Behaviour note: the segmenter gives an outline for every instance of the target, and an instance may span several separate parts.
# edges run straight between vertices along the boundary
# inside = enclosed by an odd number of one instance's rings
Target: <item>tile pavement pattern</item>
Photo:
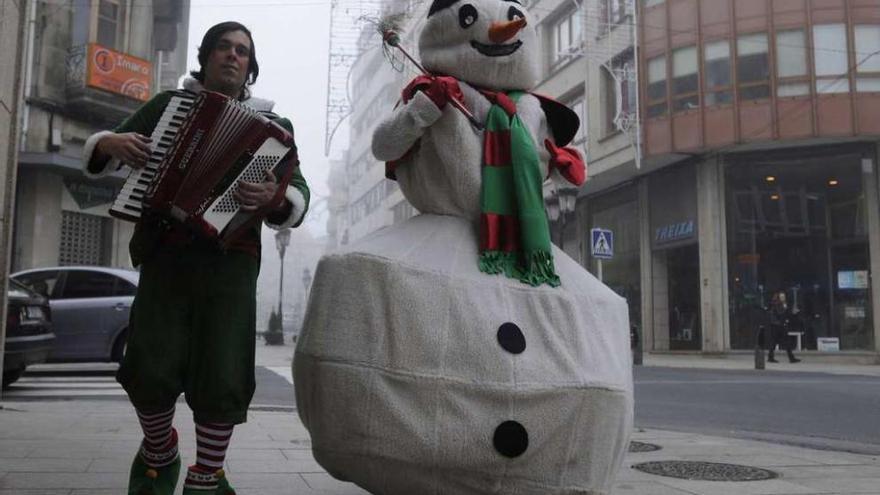
[[[629,454],[615,486],[614,495],[880,495],[880,457],[809,449],[751,441],[663,431],[637,431],[633,439],[662,445],[662,451]],[[4,402],[0,414],[0,495],[118,495],[124,492],[128,468],[140,437],[134,414],[125,402],[74,400],[42,402]],[[368,493],[352,485],[332,479],[312,458],[308,435],[293,412],[253,411],[248,422],[236,429],[227,463],[228,476],[240,495],[356,495]],[[696,460],[750,465],[773,470],[781,474],[778,479],[750,482],[704,482],[659,477],[633,470],[630,466],[639,462],[656,460]],[[180,404],[175,422],[181,434],[184,463],[194,460],[194,436],[192,422],[185,404]]]

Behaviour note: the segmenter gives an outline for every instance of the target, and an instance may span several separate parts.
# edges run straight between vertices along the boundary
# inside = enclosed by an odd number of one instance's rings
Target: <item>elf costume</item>
[[[551,243],[541,193],[545,180],[580,186],[586,178],[584,164],[576,150],[566,147],[577,131],[577,115],[555,102],[528,92],[539,80],[538,42],[532,17],[520,3],[501,0],[434,0],[429,6],[418,43],[423,66],[436,76],[417,78],[403,90],[402,103],[376,127],[372,143],[375,158],[388,162],[387,175],[396,179],[405,197],[421,214],[347,246],[320,260],[294,359],[294,377],[298,411],[311,436],[315,458],[332,476],[354,482],[372,493],[525,494],[608,494],[627,448],[632,424],[633,404],[627,303]],[[478,130],[449,100],[459,100],[484,128]]]
[[[184,493],[228,495],[234,493],[222,473],[223,460],[233,426],[246,421],[247,410],[255,389],[254,367],[255,339],[256,284],[260,263],[260,224],[256,225],[225,250],[191,233],[182,226],[145,214],[137,224],[130,245],[131,260],[141,271],[138,290],[132,307],[125,355],[117,375],[137,412],[145,437],[132,466],[129,495],[171,495],[177,482],[181,462],[177,452],[177,436],[171,425],[177,398],[182,392],[193,413],[197,428],[198,457],[195,464],[188,469]],[[149,137],[174,92],[163,92],[152,98],[113,131],[99,132],[88,139],[84,151],[85,175],[99,178],[116,170],[122,165],[116,160],[101,162],[93,157],[95,145],[107,133],[136,132]],[[309,189],[298,167],[284,195],[285,203],[264,220],[273,229],[296,227],[301,223],[308,205]],[[243,102],[293,132],[290,122],[271,113],[272,102],[248,97]],[[203,89],[195,79],[187,79],[184,90],[196,93]]]

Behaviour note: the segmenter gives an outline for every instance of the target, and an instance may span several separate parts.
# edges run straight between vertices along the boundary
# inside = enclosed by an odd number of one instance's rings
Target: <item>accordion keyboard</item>
[[[140,169],[133,169],[130,174],[110,210],[116,216],[136,222],[141,217],[145,191],[155,176],[159,166],[168,151],[174,137],[195,101],[195,95],[180,93],[171,98],[164,111],[151,136],[151,154],[145,166]]]

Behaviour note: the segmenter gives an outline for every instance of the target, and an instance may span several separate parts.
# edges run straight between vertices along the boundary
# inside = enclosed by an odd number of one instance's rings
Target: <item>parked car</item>
[[[11,278],[22,283],[31,289],[49,298],[56,341],[55,346],[49,357],[49,361],[56,362],[90,361],[119,362],[123,355],[130,313],[140,273],[130,270],[89,266],[65,266],[25,270],[12,274]]]
[[[9,280],[7,321],[2,380],[2,388],[6,387],[19,379],[28,365],[45,362],[52,349],[56,338],[52,330],[49,302],[46,298],[13,280]]]

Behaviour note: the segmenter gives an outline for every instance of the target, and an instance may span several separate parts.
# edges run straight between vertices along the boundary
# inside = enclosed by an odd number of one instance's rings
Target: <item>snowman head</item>
[[[419,49],[424,67],[431,73],[449,75],[477,86],[499,90],[531,89],[537,82],[539,74],[538,50],[534,19],[525,9],[520,0],[433,0],[426,21],[419,38]]]

